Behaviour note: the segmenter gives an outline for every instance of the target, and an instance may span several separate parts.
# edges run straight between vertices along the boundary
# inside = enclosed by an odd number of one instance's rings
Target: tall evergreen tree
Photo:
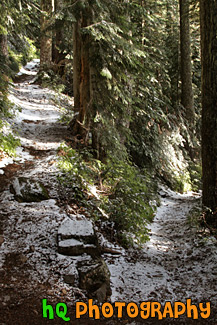
[[[203,204],[211,210],[211,213],[207,213],[207,221],[217,225],[217,122],[216,124],[217,118],[217,37],[216,39],[217,31],[217,0],[200,0],[201,20],[201,34],[202,56],[202,156],[203,178]]]
[[[108,136],[112,128],[117,131],[115,125],[117,119],[120,123],[120,112],[116,115],[115,111],[121,104],[122,100],[119,88],[122,84],[115,85],[115,73],[117,78],[123,73],[121,66],[126,74],[126,67],[123,69],[123,63],[121,59],[123,50],[120,46],[123,46],[124,39],[121,35],[121,30],[116,24],[117,17],[109,6],[109,2],[105,0],[100,3],[97,1],[77,2],[74,11],[76,18],[74,25],[73,56],[74,54],[74,87],[75,109],[78,113],[73,125],[73,134],[81,137],[86,143],[91,133],[91,144],[96,153],[98,158],[102,158],[104,154],[106,145],[111,141],[112,135]],[[120,10],[128,4],[123,3],[119,4],[115,1],[113,8]],[[119,68],[117,69],[117,62],[112,62],[115,57],[119,60]],[[117,133],[118,140],[114,142],[120,143],[120,134]],[[113,73],[110,71],[113,67]],[[129,41],[130,48],[132,46]]]
[[[125,142],[132,131],[130,121],[140,114],[145,117],[144,130],[150,120],[150,115],[153,119],[162,117],[162,109],[159,104],[162,93],[163,70],[159,60],[163,60],[161,51],[156,49],[157,39],[151,31],[154,24],[153,17],[149,18],[149,12],[142,2],[114,1],[111,7],[109,0],[102,1],[76,1],[73,9],[76,19],[74,26],[74,85],[75,109],[78,113],[73,125],[73,134],[80,134],[84,141],[88,137],[99,158],[105,152],[110,150],[114,153],[117,149],[121,154],[125,152]],[[145,20],[150,31],[143,30]],[[141,12],[145,16],[138,21],[137,19]],[[153,29],[157,33],[158,23]],[[150,109],[152,105],[156,110]],[[138,32],[138,25],[141,33]],[[148,118],[148,111],[151,113]]]

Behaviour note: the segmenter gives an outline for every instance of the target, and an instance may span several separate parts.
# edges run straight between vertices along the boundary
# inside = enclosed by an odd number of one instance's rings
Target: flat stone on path
[[[92,222],[88,220],[85,216],[81,215],[75,215],[73,219],[67,219],[63,222],[58,231],[58,237],[62,238],[61,239],[61,240],[70,239],[74,238],[75,239],[81,240],[88,244],[95,244],[96,242],[96,237],[93,226]]]
[[[94,255],[96,251],[97,247],[95,245],[91,244],[85,244],[82,242],[75,239],[66,239],[58,242],[58,252],[64,255],[75,256],[81,255],[85,253],[90,255]]]
[[[65,255],[74,256],[81,255],[85,253],[92,256],[99,255],[98,241],[93,226],[92,222],[88,220],[85,216],[81,215],[74,215],[73,219],[68,218],[63,222],[58,231],[58,252]]]

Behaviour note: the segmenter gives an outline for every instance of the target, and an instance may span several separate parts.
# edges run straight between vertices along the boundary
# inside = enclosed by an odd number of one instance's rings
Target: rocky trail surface
[[[0,161],[0,308],[0,325],[29,324],[62,324],[66,322],[57,317],[53,320],[42,318],[41,300],[46,298],[51,306],[64,301],[69,307],[72,324],[138,324],[142,323],[153,324],[217,324],[217,293],[217,243],[215,237],[198,233],[197,228],[192,228],[187,221],[187,216],[190,210],[197,202],[199,195],[192,193],[181,195],[165,189],[160,189],[161,203],[154,221],[150,228],[150,241],[140,250],[125,250],[110,243],[104,238],[99,229],[94,229],[93,224],[83,216],[67,208],[63,201],[64,190],[57,177],[60,173],[57,166],[58,157],[57,149],[68,135],[67,127],[59,122],[61,114],[54,100],[56,94],[33,83],[39,61],[35,60],[23,69],[17,78],[17,82],[11,91],[10,100],[23,109],[13,121],[13,129],[16,130],[21,140],[21,145],[17,152],[17,156],[12,160],[4,159]],[[110,286],[106,293],[102,290],[96,294],[97,298],[108,296],[109,302],[121,301],[138,303],[149,301],[162,303],[180,301],[185,302],[189,297],[194,304],[211,301],[212,313],[210,319],[193,321],[184,317],[177,321],[169,318],[165,320],[122,320],[112,319],[95,321],[86,317],[76,321],[72,312],[75,301],[87,302],[86,290],[82,286],[82,263],[86,263],[85,268],[92,263],[91,256],[98,246],[104,247],[100,252],[101,258],[97,258],[99,269],[107,274],[107,267],[110,272]],[[104,281],[108,287],[108,277]],[[71,226],[77,231],[70,231]]]

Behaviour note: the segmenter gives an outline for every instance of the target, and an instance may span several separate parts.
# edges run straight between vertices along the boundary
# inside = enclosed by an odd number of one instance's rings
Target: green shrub
[[[1,132],[1,128],[0,130],[0,151],[4,152],[8,155],[10,156],[14,156],[16,153],[16,149],[20,144],[20,140],[14,137],[15,136],[11,133],[5,135]]]
[[[137,242],[143,242],[148,239],[147,224],[153,219],[155,207],[150,203],[154,196],[154,190],[156,186],[151,178],[127,161],[120,161],[112,159],[108,159],[106,164],[93,158],[91,154],[86,150],[82,154],[73,149],[63,145],[60,149],[60,153],[61,157],[59,163],[61,169],[65,172],[65,176],[61,180],[71,185],[73,191],[72,195],[77,204],[86,208],[88,214],[97,219],[107,217],[110,221],[114,222],[115,226],[118,231],[118,239],[124,243],[132,241],[132,234],[135,235]]]

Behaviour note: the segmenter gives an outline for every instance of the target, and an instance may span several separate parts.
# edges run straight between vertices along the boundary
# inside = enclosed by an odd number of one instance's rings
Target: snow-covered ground
[[[15,163],[24,167],[28,161],[28,168],[21,168],[19,175],[33,180],[42,182],[49,192],[51,199],[40,202],[24,203],[18,203],[10,191],[11,180],[0,195],[1,204],[0,213],[0,274],[2,282],[0,303],[8,317],[12,314],[10,307],[17,299],[17,304],[26,305],[26,300],[29,295],[33,299],[48,298],[57,303],[59,298],[71,302],[85,299],[84,293],[78,289],[76,280],[74,288],[63,281],[64,275],[76,273],[76,264],[79,257],[69,257],[58,254],[56,240],[58,228],[66,217],[66,210],[57,205],[64,197],[63,193],[59,194],[57,176],[59,172],[56,163],[57,159],[56,150],[66,135],[67,129],[58,122],[60,115],[59,109],[50,101],[55,94],[50,90],[44,89],[30,82],[23,82],[15,85],[11,93],[10,100],[23,109],[14,119],[13,126],[21,138],[21,146],[17,151],[17,157],[13,160],[7,160],[4,165],[0,160],[0,168],[5,169],[5,165]],[[193,192],[183,195],[162,188],[160,192],[162,199],[154,221],[150,226],[150,241],[139,251],[134,250],[126,251],[120,248],[121,254],[117,255],[103,254],[110,270],[112,291],[111,301],[133,301],[137,303],[144,301],[156,301],[164,303],[166,301],[184,301],[190,297],[194,303],[211,301],[213,307],[217,308],[217,242],[215,238],[201,234],[187,222],[187,215],[199,196]],[[21,73],[28,74],[35,76],[38,62],[34,61],[22,69]],[[9,325],[16,323],[8,322]],[[35,314],[40,313],[36,310]]]
[[[20,298],[20,292],[33,294],[39,287],[44,285],[46,297],[62,295],[62,289],[72,298],[74,291],[64,283],[62,276],[63,271],[77,261],[57,254],[56,239],[58,228],[66,217],[65,211],[60,209],[57,204],[59,184],[57,178],[59,171],[57,165],[57,149],[64,140],[67,133],[67,127],[62,125],[59,121],[61,114],[58,106],[54,104],[55,93],[48,89],[44,89],[29,80],[17,84],[11,89],[10,100],[21,109],[11,123],[13,129],[21,140],[21,146],[17,148],[16,157],[12,158],[5,158],[0,161],[1,175],[2,179],[0,183],[5,182],[4,191],[0,193],[0,267],[1,284],[0,305],[5,308],[16,299],[19,304],[26,301]],[[49,191],[50,199],[40,202],[18,203],[9,189],[14,177],[8,180],[7,175],[13,174],[14,165],[20,166],[20,170],[16,176],[21,176],[33,181],[40,181]],[[25,74],[35,76],[38,66],[38,61],[34,60],[21,70],[20,75]],[[9,296],[5,294],[9,289],[13,287],[14,293]]]
[[[169,196],[162,199],[161,205],[158,209],[155,219],[150,228],[150,241],[144,245],[141,254],[130,257],[126,254],[115,260],[111,258],[110,268],[112,275],[113,291],[112,300],[124,300],[145,301],[149,300],[158,301],[162,303],[166,301],[184,301],[188,298],[192,298],[194,302],[210,301],[217,307],[217,299],[216,294],[217,284],[216,280],[217,270],[217,241],[213,236],[205,237],[198,234],[196,228],[193,228],[187,221],[187,215],[195,203],[195,195],[179,195],[170,192]],[[109,264],[110,259],[108,256],[107,260]],[[134,261],[130,261],[131,257]]]

